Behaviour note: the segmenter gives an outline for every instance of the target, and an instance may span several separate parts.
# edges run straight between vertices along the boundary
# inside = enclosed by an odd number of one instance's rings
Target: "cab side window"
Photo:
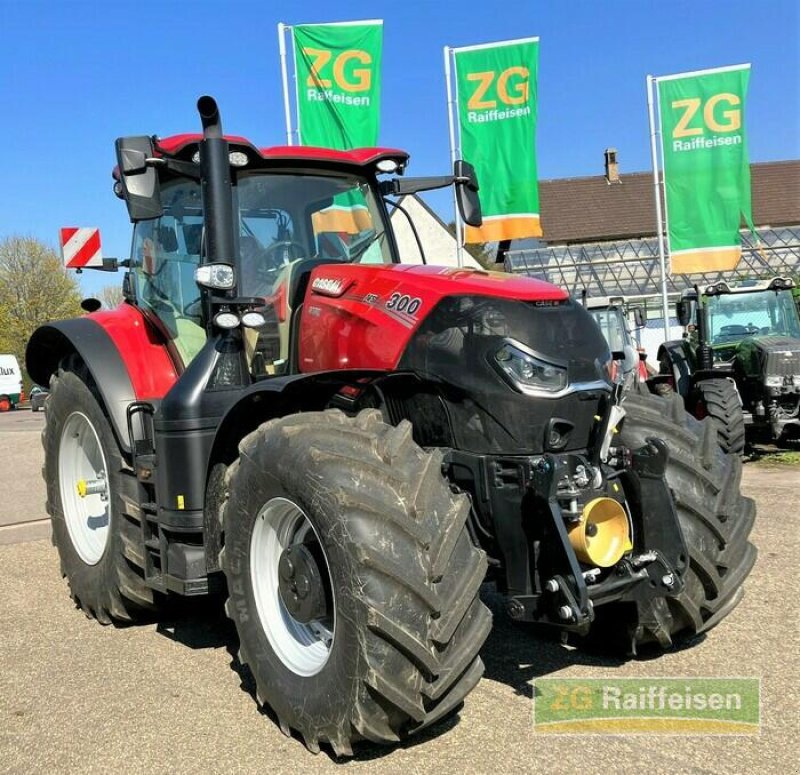
[[[165,336],[171,340],[185,366],[192,361],[206,341],[206,332],[201,324],[200,291],[194,279],[194,272],[200,260],[203,225],[200,189],[198,182],[182,180],[162,187],[163,214],[160,218],[137,223],[134,232],[132,266],[137,304],[156,318]]]

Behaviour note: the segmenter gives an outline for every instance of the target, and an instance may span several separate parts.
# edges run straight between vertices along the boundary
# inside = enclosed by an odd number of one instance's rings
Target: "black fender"
[[[99,393],[121,449],[126,453],[130,453],[130,441],[128,437],[126,414],[127,407],[136,399],[135,392],[122,357],[113,341],[102,327],[90,318],[82,317],[49,323],[39,327],[32,335],[26,347],[25,360],[27,372],[35,383],[45,386],[49,385],[50,377],[55,374],[61,361],[70,354],[77,353],[87,366]]]
[[[689,343],[684,339],[664,342],[659,348],[657,358],[660,365],[660,372],[673,375],[675,385],[675,391],[685,399],[690,395],[694,381],[694,376],[696,369],[696,363],[694,352]]]
[[[321,411],[336,405],[346,410],[350,401],[356,407],[360,393],[367,390],[370,384],[388,372],[375,370],[340,370],[334,371],[279,376],[259,381],[243,391],[236,402],[225,413],[217,429],[208,460],[206,483],[210,486],[205,498],[204,523],[207,570],[211,572],[219,568],[218,557],[221,546],[218,508],[220,504],[221,474],[237,457],[239,441],[266,421],[302,412]],[[348,388],[348,393],[342,394],[342,388]]]

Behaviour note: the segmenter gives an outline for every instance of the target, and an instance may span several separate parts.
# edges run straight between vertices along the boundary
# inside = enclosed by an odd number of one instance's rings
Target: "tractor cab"
[[[345,174],[311,169],[278,171],[262,167],[238,172],[232,198],[234,233],[233,254],[217,274],[208,276],[207,285],[235,285],[237,295],[250,302],[219,306],[215,322],[223,326],[244,324],[245,340],[254,377],[284,372],[288,369],[290,315],[302,299],[311,269],[327,262],[385,264],[397,262],[396,251],[376,189],[364,174]],[[136,221],[126,297],[142,309],[171,344],[175,360],[181,369],[189,365],[205,344],[209,329],[197,273],[203,261],[203,203],[200,183],[195,179],[168,174],[160,184],[162,211],[159,217]]]
[[[470,165],[457,160],[453,176],[401,179],[409,156],[396,149],[370,148],[343,151],[306,147],[257,148],[241,137],[222,137],[216,105],[210,98],[203,105],[205,134],[165,138],[131,137],[118,139],[114,192],[125,201],[135,226],[129,274],[125,282],[125,299],[139,307],[167,341],[178,375],[196,358],[212,334],[240,328],[251,380],[298,371],[292,359],[296,313],[301,306],[312,270],[326,263],[388,265],[400,262],[387,211],[388,196],[454,185],[464,221],[480,224],[477,180]]]

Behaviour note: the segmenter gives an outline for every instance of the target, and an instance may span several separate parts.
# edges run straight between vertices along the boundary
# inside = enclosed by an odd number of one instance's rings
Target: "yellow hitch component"
[[[78,481],[76,486],[79,497],[85,498],[87,494],[87,481],[82,479]]]
[[[579,561],[599,567],[610,567],[616,564],[627,550],[631,549],[631,538],[627,515],[620,502],[608,497],[598,497],[585,505],[580,521],[568,528],[569,539]]]

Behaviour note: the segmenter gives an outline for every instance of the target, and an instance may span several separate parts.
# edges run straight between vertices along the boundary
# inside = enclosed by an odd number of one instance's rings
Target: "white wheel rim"
[[[335,593],[332,593],[331,627],[321,622],[300,623],[290,615],[281,598],[279,588],[279,563],[282,553],[291,545],[302,542],[311,532],[319,545],[325,558],[325,566],[318,569],[333,591],[327,557],[315,529],[300,507],[288,499],[278,497],[266,502],[257,515],[250,543],[250,576],[259,620],[273,650],[287,668],[298,675],[307,677],[318,674],[327,662],[333,645],[335,626]]]
[[[108,489],[107,463],[96,431],[90,420],[82,412],[73,412],[64,423],[59,446],[58,469],[61,500],[66,524],[73,546],[82,560],[89,565],[96,565],[103,556],[109,538],[110,510],[110,493]],[[95,493],[81,496],[78,491],[78,482],[105,480],[106,484],[105,493]]]

